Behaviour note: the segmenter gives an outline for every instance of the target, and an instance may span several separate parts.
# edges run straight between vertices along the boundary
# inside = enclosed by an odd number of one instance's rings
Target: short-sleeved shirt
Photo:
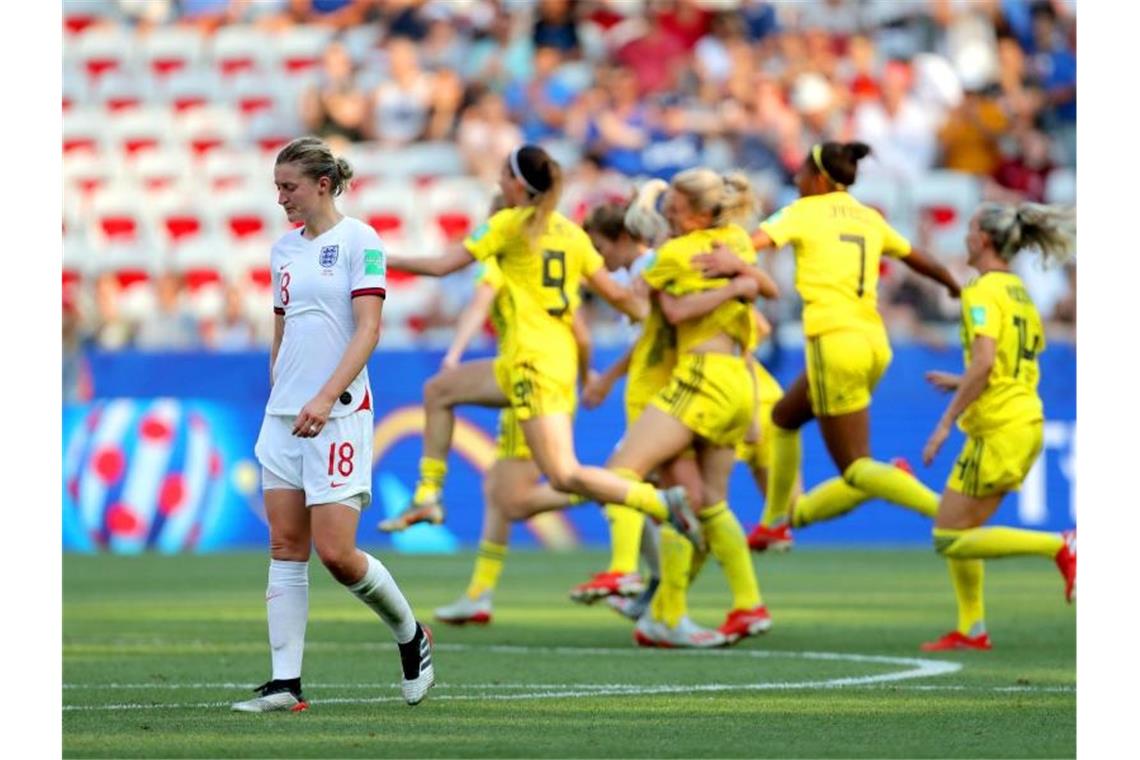
[[[1040,316],[1019,277],[1012,273],[995,271],[980,276],[963,288],[961,294],[962,317],[961,334],[965,366],[972,360],[972,347],[976,336],[987,336],[996,341],[995,361],[982,394],[966,409],[959,421],[960,428],[969,435],[981,435],[990,430],[1013,423],[1038,421],[1043,419],[1043,406],[1037,390],[1040,374],[1038,356],[1045,348],[1045,339]]]
[[[536,362],[539,367],[545,361],[576,364],[577,348],[571,327],[574,313],[580,304],[580,288],[583,280],[593,275],[605,263],[585,232],[559,212],[552,213],[541,232],[532,239],[525,228],[534,211],[530,206],[500,210],[474,231],[464,242],[464,246],[477,261],[493,260],[501,271],[507,299],[502,306],[514,315],[511,355]]]
[[[845,192],[837,192],[801,198],[762,222],[760,226],[778,248],[792,243],[796,258],[796,288],[804,303],[803,322],[805,336],[811,337],[835,330],[865,327],[882,331],[882,321],[877,309],[877,290],[881,255],[903,258],[911,252],[910,242],[886,222],[878,211],[862,204]]]
[[[345,216],[339,223],[312,240],[303,237],[301,228],[285,234],[272,246],[271,259],[274,311],[284,317],[284,332],[273,370],[274,379],[265,413],[295,416],[321,389],[340,362],[355,330],[352,302],[358,296],[386,296],[386,254],[377,233],[367,223]],[[331,417],[344,416],[357,410],[370,394],[366,366],[352,381],[330,412]]]
[[[724,287],[730,282],[724,278],[705,278],[691,263],[694,256],[710,252],[716,243],[722,243],[749,265],[755,264],[757,257],[748,234],[739,225],[731,224],[723,227],[698,230],[670,240],[658,248],[656,255],[642,275],[651,288],[678,296]],[[723,332],[736,340],[743,350],[750,351],[755,342],[755,328],[752,315],[752,304],[732,299],[705,315],[676,325],[677,355],[689,352],[692,348]]]

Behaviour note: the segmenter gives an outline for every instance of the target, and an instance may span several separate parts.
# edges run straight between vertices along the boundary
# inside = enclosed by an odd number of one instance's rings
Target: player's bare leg
[[[700,543],[700,529],[682,488],[659,491],[652,485],[641,480],[655,466],[674,457],[689,445],[693,435],[683,425],[658,410],[646,409],[626,437],[621,448],[633,451],[622,460],[633,462],[636,466],[625,467],[627,478],[613,470],[583,465],[578,462],[573,446],[572,423],[568,414],[553,414],[527,420],[521,423],[527,442],[538,465],[556,489],[574,493],[600,503],[619,503],[642,511],[660,521],[667,520],[675,522],[684,534],[696,543]],[[638,429],[647,429],[650,434],[634,446],[632,441]],[[654,436],[653,427],[660,428]]]
[[[445,513],[442,498],[443,481],[446,475],[446,462],[450,450],[455,418],[453,407],[466,404],[497,408],[508,406],[508,400],[499,387],[494,375],[493,360],[480,360],[462,363],[457,367],[439,372],[428,381],[424,390],[425,421],[422,456],[419,465],[420,473],[411,504],[397,516],[381,521],[377,527],[384,532],[398,532],[420,522],[443,523]]]

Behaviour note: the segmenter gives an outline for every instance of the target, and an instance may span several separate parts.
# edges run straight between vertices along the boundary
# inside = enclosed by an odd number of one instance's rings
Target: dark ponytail
[[[841,143],[833,142],[825,142],[820,145],[818,151],[814,148],[811,159],[815,165],[817,170],[835,184],[844,187],[854,184],[857,178],[858,162],[871,153],[871,148],[868,144],[860,142]]]

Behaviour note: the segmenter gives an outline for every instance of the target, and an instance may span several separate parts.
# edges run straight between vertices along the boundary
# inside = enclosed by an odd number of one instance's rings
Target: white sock
[[[640,553],[647,566],[649,576],[653,578],[660,578],[660,547],[659,526],[651,519],[645,519],[642,531]]]
[[[266,594],[269,641],[271,648],[273,680],[300,678],[308,611],[308,599],[309,583],[307,562],[287,561],[271,559]]]
[[[362,580],[347,588],[358,598],[378,614],[391,629],[398,643],[408,643],[414,638],[416,631],[416,621],[410,606],[386,567],[372,555],[365,553],[368,563],[368,568]]]

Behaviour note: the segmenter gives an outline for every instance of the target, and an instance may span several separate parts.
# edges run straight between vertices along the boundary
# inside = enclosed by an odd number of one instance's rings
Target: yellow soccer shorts
[[[497,459],[512,459],[531,460],[532,456],[516,414],[512,408],[507,408],[500,412],[498,423],[497,443]]]
[[[717,446],[735,447],[745,437],[755,412],[755,394],[754,379],[744,358],[723,354],[708,353],[704,354],[684,354],[679,360],[669,384],[656,395],[650,403],[681,422],[696,434]]]
[[[494,361],[494,370],[497,383],[507,398],[519,422],[551,414],[573,414],[576,407],[576,369],[573,364],[574,356],[569,364],[564,361],[551,361],[536,357],[500,357]]]
[[[1039,455],[1043,444],[1043,422],[1039,420],[1034,422],[1009,424],[980,435],[968,435],[962,450],[957,459],[946,484],[947,488],[970,497],[981,498],[1009,491],[1017,491]]]
[[[805,357],[811,407],[815,417],[838,416],[869,408],[872,393],[891,361],[892,353],[885,331],[859,330],[840,330],[806,338]]]
[[[769,459],[769,446],[772,434],[771,412],[774,406],[784,395],[782,388],[772,375],[758,362],[753,362],[752,366],[757,390],[757,403],[755,421],[757,429],[757,440],[753,442],[743,441],[736,446],[736,455],[738,460],[744,462],[754,469],[767,467]]]

